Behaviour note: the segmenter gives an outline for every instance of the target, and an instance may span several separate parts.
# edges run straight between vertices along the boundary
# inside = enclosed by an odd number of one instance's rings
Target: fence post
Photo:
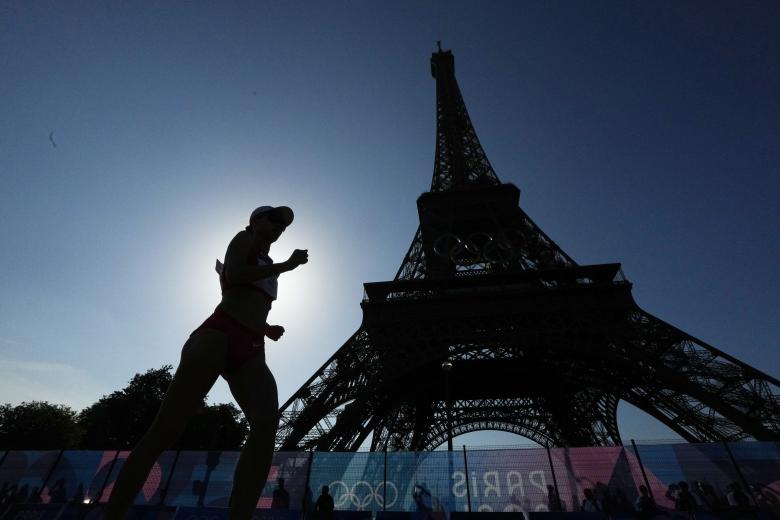
[[[470,478],[468,470],[466,448],[463,444],[464,469],[465,473],[467,496],[467,500],[468,512],[471,513],[471,499],[469,479]],[[447,455],[450,456],[452,455]]]
[[[755,506],[757,507],[758,503],[745,477],[736,461],[736,460],[726,440],[722,441],[722,443],[724,446],[731,461],[734,466],[739,478],[748,494],[751,498]]]
[[[545,446],[547,453],[550,467],[553,480],[554,488],[556,496],[556,500],[559,511],[563,511],[556,476],[549,446]]]
[[[175,454],[171,469],[168,476],[166,480],[165,488],[161,492],[160,500],[159,505],[161,507],[165,505],[165,500],[172,478],[181,450],[176,450]]]
[[[387,446],[385,446],[384,451],[384,465],[383,488],[383,499],[382,510],[386,512],[386,501],[387,479]]]
[[[62,457],[65,450],[61,449],[54,463],[43,480],[41,484],[38,493],[38,497],[40,495],[53,474]]]
[[[308,517],[308,507],[309,501],[307,500],[308,496],[307,494],[309,491],[311,470],[313,461],[314,449],[312,448],[309,452],[308,462],[306,475],[302,503],[302,510],[304,518]]]
[[[650,486],[638,449],[638,448],[634,440],[635,439],[631,439],[631,443],[633,447],[637,460],[639,464],[642,475],[649,494],[652,499],[655,500],[652,489]]]
[[[102,498],[103,494],[108,483],[108,481],[117,461],[120,452],[121,451],[117,450],[110,464],[104,480],[101,487],[99,491],[95,496],[90,499],[90,503],[99,503]]]

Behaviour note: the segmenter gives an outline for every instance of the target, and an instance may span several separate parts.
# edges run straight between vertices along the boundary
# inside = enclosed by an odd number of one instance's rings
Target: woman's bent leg
[[[239,367],[227,377],[232,393],[249,422],[250,432],[242,451],[234,473],[234,479],[230,502],[231,506],[230,520],[248,520],[254,511],[265,484],[272,460],[276,430],[278,425],[278,401],[276,384],[272,374],[262,358],[258,356]]]
[[[136,495],[145,481],[152,466],[164,450],[172,445],[183,434],[188,418],[197,408],[216,380],[224,364],[227,342],[225,335],[219,331],[205,329],[195,334],[187,341],[182,349],[181,360],[161,406],[153,423],[128,457],[120,472],[105,509],[104,516],[106,520],[122,520]]]

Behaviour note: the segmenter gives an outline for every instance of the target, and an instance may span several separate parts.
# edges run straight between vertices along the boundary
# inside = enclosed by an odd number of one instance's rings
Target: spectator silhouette
[[[71,502],[75,504],[80,504],[84,502],[85,495],[84,492],[83,484],[79,483],[77,487],[76,491],[71,499]]]
[[[10,492],[10,487],[8,481],[4,481],[0,489],[0,515],[1,517],[4,511],[4,507],[8,499]]]
[[[594,490],[594,497],[601,502],[603,508],[603,512],[610,516],[615,513],[615,498],[610,489],[605,486],[601,489],[598,487],[600,482]]]
[[[7,485],[4,491],[3,497],[6,502],[10,500],[15,496],[17,489],[18,489],[16,484],[14,483],[15,484]]]
[[[332,497],[329,493],[329,487],[326,485],[322,487],[321,494],[316,501],[314,509],[316,513],[319,513],[320,518],[333,518],[334,506],[334,502]]]
[[[14,499],[14,503],[23,503],[27,501],[29,494],[29,488],[28,484],[24,484],[18,491]]]
[[[580,510],[579,504],[581,503],[575,491],[575,492],[572,493],[570,497],[571,509],[572,513]],[[565,501],[564,504],[565,506]]]
[[[581,510],[584,512],[603,512],[603,506],[601,502],[595,497],[592,489],[586,488],[583,493],[584,493],[584,498],[581,504]]]
[[[432,497],[430,491],[428,491],[424,483],[420,484],[416,483],[414,486],[412,496],[416,506],[416,511],[421,512],[428,512],[432,511]]]
[[[694,497],[690,491],[687,482],[681,481],[677,484],[678,490],[675,501],[675,510],[677,511],[686,513],[692,518],[696,510],[696,503]]]
[[[740,484],[736,482],[732,482],[727,489],[727,501],[731,510],[744,512],[750,510],[750,502],[748,497],[742,490]]]
[[[533,510],[532,506],[528,497],[527,496],[522,499],[520,508],[523,515],[524,520],[528,520],[529,516],[529,513]]]
[[[632,507],[621,488],[616,488],[614,494],[610,496],[610,508],[612,514],[625,514],[631,512],[633,508]]]
[[[593,494],[596,500],[600,501],[600,502],[604,508],[609,497],[609,489],[604,483],[599,481],[595,485],[593,488]]]
[[[554,486],[548,484],[547,488],[548,502],[548,511],[553,512],[558,512],[563,511],[562,503],[558,494],[556,491]]]
[[[761,510],[768,511],[772,511],[780,513],[780,501],[776,493],[771,489],[761,483],[755,483],[750,486],[751,495],[753,496],[757,506]]]
[[[677,483],[671,483],[668,487],[665,493],[666,498],[670,500],[670,501],[674,503],[676,501],[679,494],[679,488]]]
[[[314,505],[313,492],[310,486],[306,486],[304,491],[303,504],[303,517],[307,519],[309,515],[314,509]]]
[[[271,508],[274,509],[289,509],[289,505],[290,499],[288,491],[284,487],[285,482],[283,478],[279,478],[277,488],[273,492]]]
[[[12,505],[16,496],[17,490],[17,486],[15,483],[8,486],[6,481],[6,485],[4,489],[4,492],[0,501],[0,517],[2,517],[10,506]]]
[[[635,501],[634,509],[639,513],[640,518],[648,518],[654,515],[657,511],[657,507],[655,501],[650,495],[647,487],[640,484],[639,489],[640,494]]]
[[[718,512],[724,510],[723,502],[722,501],[715,492],[713,487],[709,484],[698,480],[694,485],[694,493],[700,505],[706,510],[713,512]]]
[[[67,502],[67,496],[65,488],[65,480],[60,477],[55,483],[50,490],[49,493],[51,503],[63,503]]]
[[[30,493],[30,495],[27,501],[29,503],[41,503],[42,501],[40,495],[40,491],[38,487],[33,487]]]

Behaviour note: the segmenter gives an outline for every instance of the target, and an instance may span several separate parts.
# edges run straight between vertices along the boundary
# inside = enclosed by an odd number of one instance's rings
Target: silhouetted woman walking
[[[235,399],[249,422],[250,432],[235,469],[230,505],[230,518],[245,520],[251,517],[263,488],[271,463],[278,420],[278,400],[275,380],[265,362],[264,335],[276,341],[284,332],[283,327],[267,324],[266,318],[277,295],[277,279],[279,275],[308,262],[307,250],[296,249],[287,261],[275,264],[268,255],[271,246],[294,219],[293,211],[287,207],[260,206],[251,213],[248,226],[234,237],[228,246],[224,265],[216,261],[222,289],[222,300],[212,315],[192,333],[182,349],[180,363],[153,424],[129,456],[118,476],[104,513],[107,520],[122,520],[159,455],[176,441],[184,431],[187,421],[221,374],[225,378]]]

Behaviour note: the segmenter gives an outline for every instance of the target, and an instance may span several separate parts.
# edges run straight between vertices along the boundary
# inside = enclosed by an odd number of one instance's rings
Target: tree
[[[201,408],[191,418],[185,431],[175,447],[179,449],[190,450],[237,450],[241,448],[248,433],[248,425],[240,410],[232,404],[216,404]]]
[[[172,380],[172,365],[165,365],[158,369],[151,369],[142,374],[136,374],[125,388],[103,397],[95,403],[83,410],[79,416],[79,422],[84,432],[81,441],[81,449],[131,449],[150,426],[162,402],[166,391]]]
[[[0,445],[3,449],[14,450],[34,450],[67,449],[77,447],[81,433],[77,420],[77,414],[69,407],[62,405],[56,405],[41,401],[24,402],[15,407],[8,404],[0,406]]]
[[[82,411],[79,417],[79,422],[84,432],[81,441],[81,449],[132,449],[151,425],[173,378],[171,365],[166,365],[158,369],[151,369],[142,374],[136,374],[125,388],[102,397],[99,401]],[[217,450],[240,449],[248,431],[247,423],[238,409],[230,403],[207,406],[204,399],[189,421],[185,432],[172,449]]]

